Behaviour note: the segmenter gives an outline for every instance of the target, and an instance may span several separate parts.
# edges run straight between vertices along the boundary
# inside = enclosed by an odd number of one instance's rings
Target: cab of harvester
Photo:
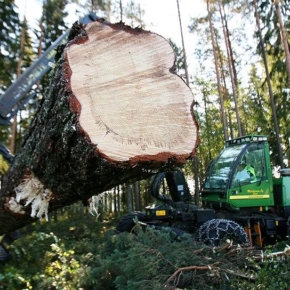
[[[256,135],[251,135],[226,141],[225,147],[219,155],[211,164],[207,172],[206,177],[202,186],[201,193],[202,203],[204,207],[209,207],[218,210],[226,210],[232,212],[244,210],[248,212],[257,211],[267,211],[269,207],[275,207],[275,202],[273,188],[273,179],[270,161],[269,146],[266,136]],[[240,171],[248,171],[243,175]]]
[[[223,150],[211,164],[207,171],[205,179],[201,189],[201,199],[203,207],[214,209],[218,218],[224,218],[236,221],[242,225],[248,234],[251,244],[254,244],[254,235],[258,245],[262,246],[265,237],[275,238],[279,236],[283,238],[290,235],[290,168],[285,168],[280,170],[280,178],[273,177],[270,159],[270,153],[268,141],[266,136],[256,135],[250,135],[227,141]]]

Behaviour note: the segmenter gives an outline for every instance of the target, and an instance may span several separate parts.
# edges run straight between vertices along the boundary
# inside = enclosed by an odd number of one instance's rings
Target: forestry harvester
[[[281,177],[277,178],[272,175],[269,146],[266,136],[258,135],[250,135],[226,141],[225,147],[216,159],[212,161],[207,171],[200,193],[200,200],[201,206],[196,205],[191,202],[192,197],[187,182],[181,170],[157,174],[152,178],[149,188],[151,195],[159,202],[146,207],[146,211],[129,213],[121,219],[117,227],[117,231],[132,231],[137,221],[143,226],[154,226],[158,228],[168,226],[172,228],[174,232],[179,234],[183,231],[195,235],[198,240],[211,245],[218,245],[222,239],[229,238],[241,244],[262,247],[268,242],[277,240],[277,238],[285,238],[289,234],[290,206],[290,169],[285,168],[280,170]],[[245,170],[248,178],[242,179],[236,178],[240,165],[247,163]]]
[[[262,246],[266,239],[274,237],[286,237],[288,233],[288,228],[290,212],[290,193],[288,193],[290,186],[290,169],[282,169],[280,178],[273,178],[271,170],[268,142],[266,136],[252,135],[227,141],[225,148],[221,153],[211,164],[207,172],[201,191],[201,206],[192,203],[189,189],[182,171],[165,172],[153,176],[150,186],[150,192],[160,203],[147,207],[145,212],[136,212],[126,215],[119,223],[117,227],[118,231],[131,231],[137,219],[142,226],[153,226],[157,228],[168,226],[180,235],[183,231],[195,234],[198,240],[213,245],[218,244],[222,238],[228,237],[236,239],[239,243]],[[66,41],[70,31],[67,31],[48,48],[45,53],[12,84],[0,98],[0,124],[7,124],[21,107],[25,103],[37,93],[32,88],[49,70],[59,45]],[[0,262],[9,258],[9,254],[4,244],[9,245],[18,235],[13,232],[7,234],[0,245]],[[240,164],[247,162],[246,169],[250,177],[244,180],[235,178]],[[90,13],[79,22],[86,24],[97,19],[96,15]],[[161,193],[161,185],[169,190],[169,196],[165,195],[165,190]],[[2,160],[3,167],[7,168],[7,158]]]

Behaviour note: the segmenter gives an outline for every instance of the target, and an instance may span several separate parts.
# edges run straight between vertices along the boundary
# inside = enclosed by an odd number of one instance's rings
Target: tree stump
[[[198,143],[197,125],[193,113],[193,96],[191,90],[179,76],[175,74],[175,55],[169,43],[162,36],[137,28],[133,29],[121,23],[113,24],[98,20],[86,25],[76,22],[71,30],[68,42],[58,48],[55,66],[50,74],[51,81],[41,105],[24,139],[21,150],[14,159],[2,182],[0,207],[0,234],[20,228],[44,216],[49,212],[101,193],[123,183],[147,178],[158,172],[172,169],[184,164],[186,160],[193,157]]]

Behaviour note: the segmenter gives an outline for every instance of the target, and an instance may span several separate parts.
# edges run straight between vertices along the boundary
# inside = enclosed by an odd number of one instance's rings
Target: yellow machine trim
[[[9,167],[9,162],[5,160],[3,156],[0,154],[0,175],[4,175],[8,169]]]
[[[164,210],[157,210],[156,212],[156,216],[166,216],[166,211]]]
[[[269,194],[266,194],[262,195],[236,195],[230,196],[230,199],[234,200],[247,199],[262,199],[260,198],[266,199],[270,197],[270,195]]]

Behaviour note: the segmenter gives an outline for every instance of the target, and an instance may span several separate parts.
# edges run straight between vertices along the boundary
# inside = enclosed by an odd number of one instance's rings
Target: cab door
[[[273,188],[271,174],[269,177],[268,163],[267,156],[270,155],[266,153],[268,147],[265,148],[266,143],[251,143],[244,149],[242,153],[237,160],[234,171],[231,178],[231,183],[230,187],[228,191],[228,202],[234,207],[240,208],[243,207],[252,207],[269,206],[274,204],[272,188]],[[240,162],[241,163],[245,163],[249,169],[249,175],[251,177],[244,180],[236,180],[236,176],[238,172]]]

